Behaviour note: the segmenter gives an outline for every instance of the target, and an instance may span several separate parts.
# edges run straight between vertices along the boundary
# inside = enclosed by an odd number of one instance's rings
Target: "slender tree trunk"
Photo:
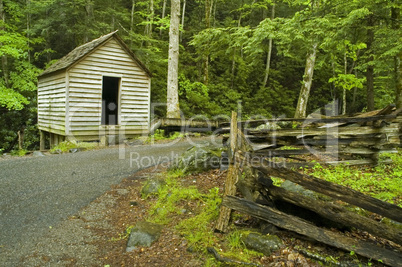
[[[310,92],[312,84],[314,69],[316,57],[316,53],[318,44],[314,44],[311,53],[308,54],[306,61],[305,72],[304,71],[303,81],[298,101],[295,114],[295,118],[304,118],[306,117],[307,105]]]
[[[263,87],[266,87],[267,85],[268,80],[269,76],[271,59],[272,52],[273,40],[271,37],[269,40],[269,44],[266,63],[265,75],[263,83]],[[273,20],[275,17],[275,3],[272,4],[271,16],[271,20]]]
[[[134,30],[134,22],[135,6],[135,0],[132,0],[131,12],[130,16],[130,47],[132,47],[133,39],[132,35]]]
[[[399,56],[394,60],[396,61],[395,64],[396,80],[396,104],[397,108],[401,108],[402,106],[402,70],[401,66],[402,56],[402,50],[399,54]]]
[[[213,15],[213,28],[217,27],[216,26],[216,14],[217,4],[218,0],[215,0],[214,4]]]
[[[401,108],[402,106],[402,70],[401,65],[402,55],[402,51],[400,51],[398,55],[395,56],[394,61],[394,65],[395,87],[395,103],[397,108]],[[392,8],[391,11],[392,27],[397,33],[397,31],[400,27],[400,9],[398,8]]]
[[[374,57],[372,49],[372,47],[374,40],[374,33],[373,29],[374,25],[374,18],[371,14],[368,19],[367,43],[367,49],[370,54],[369,58],[368,58],[366,74],[367,90],[367,110],[370,111],[374,110],[374,67],[372,64]]]
[[[86,18],[86,27],[84,39],[84,43],[87,43],[91,39],[89,35],[89,30],[92,26],[93,16],[93,6],[94,4],[92,0],[88,0],[86,1],[86,5],[85,7],[87,15]]]
[[[209,52],[206,51],[205,55],[203,57],[203,68],[204,66],[203,73],[203,81],[206,86],[209,82]],[[205,0],[205,15],[206,29],[209,29],[210,27],[211,13],[211,7],[213,4],[213,0]]]
[[[237,49],[238,48],[234,47],[233,52],[232,62],[231,77],[231,87],[233,90],[234,86],[235,75],[236,63],[235,59],[236,57]],[[242,12],[240,12],[239,19],[238,18],[238,23],[237,27],[240,28],[241,24]]]
[[[184,24],[186,5],[186,0],[184,0],[183,5],[182,18],[181,23],[183,31],[184,31]],[[183,32],[180,32],[180,41],[181,43],[182,39]]]
[[[167,0],[164,0],[163,2],[162,13],[162,17],[161,15],[162,21],[165,17],[166,7],[166,4]],[[160,29],[160,36],[162,36],[162,26]]]
[[[169,53],[168,62],[167,101],[167,118],[180,118],[180,111],[178,93],[178,76],[179,54],[179,35],[180,13],[180,0],[171,0],[171,17],[169,35]]]
[[[149,15],[147,18],[147,23],[145,27],[144,34],[144,35],[148,37],[148,39],[145,43],[148,48],[150,44],[149,40],[152,38],[152,27],[154,15],[154,0],[150,0],[149,3],[149,7],[148,5],[149,11]]]
[[[8,59],[6,55],[3,55],[1,58],[1,65],[3,76],[3,77],[6,87],[8,87],[9,82],[8,63]],[[2,20],[4,25],[6,21],[6,13],[5,15],[3,0],[0,0],[0,20]],[[0,30],[4,30],[5,29],[4,27],[0,27]],[[3,43],[0,43],[0,47],[2,44]]]
[[[26,22],[26,26],[27,34],[26,32],[28,43],[28,52],[27,50],[28,56],[28,62],[31,63],[31,57],[30,40],[30,35],[31,17],[31,12],[30,10],[31,0],[26,0],[27,12]]]
[[[152,38],[153,25],[154,15],[154,0],[150,0],[150,16],[149,23],[150,21],[149,26],[149,32],[148,34],[149,38]]]
[[[343,92],[342,107],[342,115],[345,115],[346,113],[347,104],[346,103],[346,90],[347,89],[343,88]],[[347,55],[345,51],[344,56],[344,73],[346,76],[347,72]]]

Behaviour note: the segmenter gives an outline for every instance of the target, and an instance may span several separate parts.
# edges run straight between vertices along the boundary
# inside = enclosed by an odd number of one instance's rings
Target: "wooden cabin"
[[[150,120],[150,108],[151,76],[150,72],[140,61],[117,34],[115,31],[76,48],[44,71],[38,78],[38,125],[41,135],[41,149],[45,149],[45,136],[49,136],[50,146],[56,145],[63,140],[91,141],[120,140],[149,132]]]

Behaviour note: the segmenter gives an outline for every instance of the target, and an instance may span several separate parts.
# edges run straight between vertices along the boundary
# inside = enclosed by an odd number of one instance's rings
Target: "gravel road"
[[[187,141],[181,141],[174,144],[168,144],[116,147],[92,151],[85,151],[72,154],[50,155],[42,157],[30,157],[0,160],[0,224],[1,228],[0,237],[0,261],[2,266],[16,266],[21,253],[29,252],[32,242],[46,232],[46,231],[77,212],[110,188],[110,186],[117,183],[141,169],[174,159],[192,145]]]

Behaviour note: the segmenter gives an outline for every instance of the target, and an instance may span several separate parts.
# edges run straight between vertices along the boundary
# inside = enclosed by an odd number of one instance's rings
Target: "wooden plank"
[[[402,253],[389,250],[371,243],[344,236],[329,230],[323,229],[315,226],[294,216],[289,215],[269,207],[260,205],[253,202],[242,199],[232,196],[227,196],[223,198],[222,206],[224,206],[266,221],[278,227],[283,228],[314,239],[322,243],[345,250],[352,251],[370,259],[380,260],[385,264],[392,266],[399,266],[402,261]]]
[[[301,185],[306,188],[329,196],[333,198],[341,200],[353,205],[363,208],[367,210],[389,218],[402,223],[402,208],[392,204],[385,202],[349,188],[307,175],[299,173],[289,169],[281,167],[272,167],[276,165],[268,161],[261,162],[263,163],[254,162],[252,167],[257,169],[271,177],[276,177],[286,179]]]
[[[323,136],[327,135],[335,137],[342,135],[357,136],[371,134],[390,133],[395,131],[397,129],[387,128],[389,127],[376,128],[368,126],[362,126],[360,127],[341,127],[337,128],[337,131],[327,131],[327,129],[310,128],[306,129],[281,129],[273,131],[264,130],[256,131],[250,130],[245,132],[248,135],[261,136],[284,137],[290,136],[291,137],[295,137],[299,139],[311,136]]]
[[[322,201],[318,199],[314,199],[286,190],[282,187],[272,186],[267,189],[268,194],[276,199],[279,199],[313,211],[327,219],[340,223],[343,225],[350,226],[366,231],[374,235],[388,239],[398,244],[402,245],[402,231],[398,229],[357,214],[348,210],[342,206],[329,202]],[[268,178],[259,177],[259,181],[263,187],[268,182],[273,182]]]
[[[298,119],[292,118],[265,119],[263,120],[251,120],[238,122],[241,126],[247,125],[250,127],[255,127],[267,123],[267,122],[271,123],[282,122],[295,122],[304,123],[304,125],[312,124],[327,123],[343,122],[350,123],[358,123],[374,121],[381,120],[390,120],[395,118],[398,116],[395,114],[388,114],[390,115],[385,115],[366,117],[349,117],[319,118],[315,119],[307,118]],[[228,122],[221,122],[220,127],[227,127],[231,124]]]

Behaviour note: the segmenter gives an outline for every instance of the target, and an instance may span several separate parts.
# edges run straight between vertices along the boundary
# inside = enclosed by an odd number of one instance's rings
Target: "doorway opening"
[[[104,76],[102,82],[102,108],[101,125],[118,125],[119,97],[120,78],[116,77],[110,77]]]

